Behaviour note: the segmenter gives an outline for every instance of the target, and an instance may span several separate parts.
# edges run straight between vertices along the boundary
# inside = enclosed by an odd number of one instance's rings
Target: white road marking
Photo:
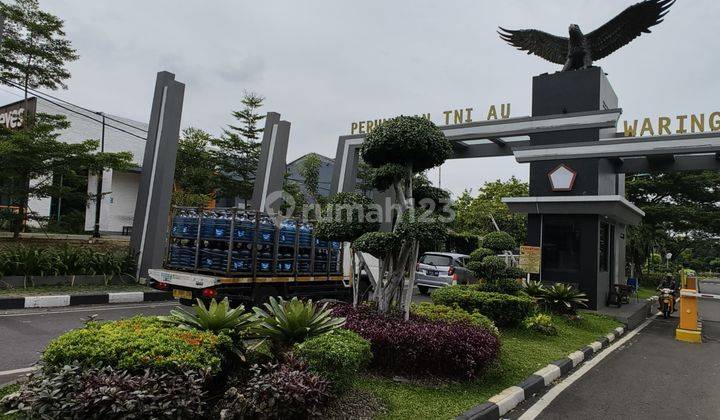
[[[16,375],[17,374],[29,373],[37,370],[41,367],[37,366],[32,366],[32,367],[16,369],[3,371],[0,371],[0,376]]]
[[[171,302],[167,303],[161,303],[150,305],[135,305],[127,306],[105,305],[98,307],[94,307],[71,309],[59,311],[35,311],[27,313],[22,313],[0,314],[0,318],[5,317],[29,316],[36,315],[58,314],[69,313],[92,312],[117,310],[141,308],[149,308],[169,306],[174,306],[178,304],[177,302]]]
[[[534,419],[541,414],[544,409],[568,387],[580,378],[591,369],[601,362],[603,359],[636,335],[654,320],[659,314],[655,314],[634,330],[633,330],[610,346],[603,352],[599,354],[582,366],[572,374],[552,388],[523,414],[518,420],[530,420]]]

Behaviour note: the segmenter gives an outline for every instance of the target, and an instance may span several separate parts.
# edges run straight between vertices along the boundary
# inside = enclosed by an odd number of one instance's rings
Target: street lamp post
[[[102,198],[102,190],[103,174],[104,170],[101,168],[97,175],[97,184],[95,204],[95,219],[93,237],[98,239],[100,236],[100,217]],[[101,145],[101,153],[105,152],[104,151],[105,131],[105,121],[106,123],[105,114],[102,112],[97,113],[102,117]]]

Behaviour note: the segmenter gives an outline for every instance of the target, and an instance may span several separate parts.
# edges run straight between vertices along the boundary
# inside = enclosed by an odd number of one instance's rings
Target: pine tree
[[[16,84],[23,88],[26,102],[28,98],[28,89],[46,88],[54,90],[60,88],[67,89],[64,81],[71,76],[65,64],[78,58],[77,52],[65,36],[63,20],[49,13],[40,10],[38,0],[16,0],[14,4],[0,3],[0,17],[4,22],[0,44],[0,82],[10,85]]]
[[[260,152],[260,134],[263,130],[257,126],[265,116],[257,112],[263,103],[264,97],[252,92],[245,92],[241,103],[245,106],[242,110],[232,112],[233,117],[243,124],[238,126],[229,125],[220,138],[212,139],[211,142],[216,149],[213,154],[218,166],[218,191],[221,196],[233,199],[237,197],[247,200],[252,196],[255,174],[258,165]]]

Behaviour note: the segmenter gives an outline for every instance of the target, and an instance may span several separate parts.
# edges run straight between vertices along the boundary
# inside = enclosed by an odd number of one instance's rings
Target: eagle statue
[[[650,28],[662,22],[675,0],[646,0],[629,7],[614,18],[589,34],[585,35],[577,24],[569,25],[569,38],[557,36],[536,29],[518,30],[508,30],[500,27],[498,32],[501,38],[518,49],[538,56],[553,63],[565,65],[562,71],[585,69],[591,66],[594,60],[599,60],[606,57],[644,33],[651,33]]]

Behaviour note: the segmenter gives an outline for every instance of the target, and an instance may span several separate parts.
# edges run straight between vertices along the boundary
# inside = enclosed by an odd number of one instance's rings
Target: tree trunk
[[[358,285],[359,279],[359,275],[357,275],[356,269],[355,252],[352,246],[350,247],[351,267],[351,279],[350,277],[352,287],[353,301],[353,307],[356,308],[358,303],[358,299],[359,289]]]
[[[409,261],[409,268],[410,272],[409,281],[406,290],[404,306],[404,316],[405,320],[409,319],[410,308],[412,303],[412,297],[414,289],[415,280],[416,272],[413,266],[418,259],[419,247],[419,241],[413,241],[415,244],[414,248],[413,259]]]

